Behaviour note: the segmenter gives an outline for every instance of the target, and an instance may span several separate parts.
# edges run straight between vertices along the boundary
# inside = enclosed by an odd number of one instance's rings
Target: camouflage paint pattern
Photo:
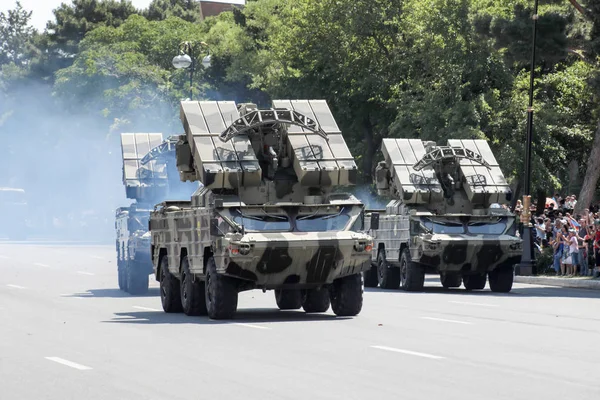
[[[403,249],[409,249],[411,260],[431,272],[479,273],[491,271],[499,267],[511,267],[520,262],[522,251],[522,240],[516,236],[515,215],[502,209],[490,207],[495,203],[503,203],[510,200],[510,189],[487,143],[481,140],[448,140],[448,147],[438,146],[433,142],[423,142],[417,139],[384,139],[382,146],[385,161],[379,163],[375,172],[377,190],[380,195],[392,198],[384,210],[367,210],[365,216],[364,231],[373,235],[374,243],[371,260],[375,263],[381,250],[385,250],[386,260],[391,267],[399,267]],[[479,222],[483,227],[488,226],[491,231],[485,234],[469,233],[434,233],[420,228],[419,223],[423,217],[457,223]],[[379,212],[379,228],[375,230],[370,229],[370,212]],[[497,218],[506,218],[506,229],[494,231],[493,225]],[[439,180],[451,176],[446,187]]]
[[[322,100],[274,100],[272,109],[260,110],[252,103],[238,105],[230,101],[181,101],[180,116],[186,134],[181,136],[176,148],[177,164],[182,180],[201,181],[204,186],[196,191],[189,202],[165,202],[156,206],[150,217],[150,228],[152,236],[152,256],[155,276],[159,281],[161,257],[167,257],[169,271],[177,278],[181,278],[182,257],[187,256],[191,273],[200,280],[205,280],[207,258],[214,257],[218,273],[234,277],[246,283],[241,290],[260,288],[268,289],[314,287],[331,283],[337,278],[359,273],[368,268],[372,241],[369,234],[350,231],[361,216],[364,206],[355,196],[331,192],[336,188],[356,184],[358,168],[326,102]],[[297,228],[296,215],[336,217],[336,210],[344,211],[350,217],[344,225],[314,230]],[[269,230],[267,226],[270,212],[290,219],[289,229]],[[266,218],[264,227],[248,228],[233,222],[238,212],[242,217]]]
[[[336,205],[352,207],[351,216],[345,224],[344,230],[337,230],[313,232],[285,231],[248,231],[244,234],[236,232],[220,216],[229,217],[228,207],[210,212],[210,208],[189,208],[184,205],[162,207],[151,213],[151,224],[154,271],[158,281],[161,253],[168,258],[169,271],[176,277],[180,276],[182,255],[187,255],[191,272],[201,280],[205,279],[206,255],[214,256],[217,272],[246,281],[250,284],[249,288],[258,287],[269,289],[291,287],[313,287],[331,283],[337,278],[362,272],[369,267],[371,239],[368,235],[347,230],[361,217],[362,205],[354,198],[347,202],[337,201]],[[220,219],[219,229],[222,234],[211,235],[210,224],[211,214]],[[245,207],[244,215],[251,215],[256,207]],[[329,204],[313,205],[314,210],[331,206]],[[285,207],[301,207],[303,204],[289,204]],[[248,249],[248,254],[241,254],[244,248]]]

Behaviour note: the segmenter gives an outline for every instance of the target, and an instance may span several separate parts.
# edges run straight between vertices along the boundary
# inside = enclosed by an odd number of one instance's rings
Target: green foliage
[[[536,251],[535,258],[536,266],[538,275],[555,275],[555,272],[553,268],[553,249],[551,246],[543,248],[541,252]]]
[[[37,34],[27,27],[29,15],[21,7],[16,20],[0,19],[3,44],[14,50],[0,54],[0,64],[4,64],[0,83],[4,96],[30,79],[48,83],[60,108],[93,116],[107,129],[152,129],[158,126],[180,132],[176,102],[188,94],[189,70],[175,70],[170,63],[181,41],[208,42],[213,59],[211,69],[197,68],[193,78],[193,98],[212,97],[220,100],[253,101],[268,107],[272,98],[324,98],[328,101],[362,170],[364,180],[369,183],[379,154],[378,150],[383,137],[414,137],[443,143],[449,138],[482,138],[488,140],[508,178],[522,177],[528,99],[532,28],[532,2],[528,0],[250,0],[243,10],[235,10],[199,22],[196,2],[185,0],[155,0],[138,14],[129,1],[76,0],[59,6],[45,33]],[[574,160],[584,167],[598,119],[600,82],[596,61],[600,53],[600,5],[588,1],[585,18],[566,0],[540,0],[534,105],[534,189],[559,190],[566,181],[568,163]],[[193,54],[201,61],[205,50],[197,45]],[[0,115],[14,115],[10,101]]]
[[[197,1],[189,0],[152,0],[148,7],[142,13],[143,16],[149,20],[154,21],[163,20],[173,16],[178,17],[189,22],[199,22],[199,5]]]
[[[59,70],[56,75],[55,93],[64,102],[65,106],[103,116],[108,121],[119,121],[113,128],[125,129],[131,127],[138,129],[155,129],[159,125],[169,130],[176,129],[176,99],[182,96],[188,78],[187,71],[175,70],[171,64],[172,57],[177,54],[179,42],[186,40],[199,42],[202,38],[201,26],[184,21],[176,17],[171,17],[161,21],[149,21],[140,15],[133,15],[118,27],[101,27],[90,32],[80,44],[80,51],[70,67]],[[202,68],[196,71],[195,84],[202,82]],[[194,93],[199,94],[202,88],[196,85]]]
[[[0,67],[10,63],[20,66],[24,66],[27,61],[27,57],[31,40],[36,31],[29,25],[32,13],[33,12],[24,10],[20,2],[18,0],[15,5],[15,9],[9,10],[5,13],[0,11]]]

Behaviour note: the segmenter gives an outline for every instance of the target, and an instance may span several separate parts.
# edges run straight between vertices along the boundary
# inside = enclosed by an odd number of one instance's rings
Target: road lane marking
[[[36,263],[38,262],[34,263],[34,265],[42,267],[50,267],[49,265],[41,263]]]
[[[488,307],[499,307],[498,305],[483,303],[468,302],[454,301],[450,301],[450,303],[460,304],[465,305],[481,306]]]
[[[80,370],[91,370],[92,368],[90,367],[75,363],[58,357],[44,357],[48,360],[74,368]]]
[[[422,319],[444,322],[461,324],[472,325],[472,323],[463,321],[453,320],[445,319],[430,317],[419,317]]]
[[[235,323],[232,325],[235,325],[247,327],[256,329],[260,329],[267,330],[271,329],[271,328],[258,325],[251,324],[245,323]]]
[[[445,357],[438,356],[425,353],[416,352],[408,350],[401,349],[384,346],[370,346],[370,347],[381,350],[399,353],[416,356],[431,359],[444,359]]]
[[[161,310],[154,308],[145,307],[141,306],[132,306],[132,308],[133,308],[146,311],[153,311],[157,312],[161,311]]]
[[[70,294],[60,294],[61,297],[66,297],[78,299],[82,299],[84,298],[80,296],[76,293],[72,293]]]
[[[6,286],[8,287],[20,289],[26,289],[25,287],[17,285],[11,284],[7,284]]]
[[[78,274],[87,275],[92,276],[96,274],[88,272],[82,271],[77,271]]]

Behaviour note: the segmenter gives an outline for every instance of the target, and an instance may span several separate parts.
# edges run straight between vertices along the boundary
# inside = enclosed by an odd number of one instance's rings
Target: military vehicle
[[[439,274],[442,285],[446,288],[463,286],[468,290],[485,289],[487,277],[493,292],[509,292],[512,288],[515,264],[520,262],[523,242],[516,235],[516,217],[497,205],[510,201],[512,193],[486,140],[448,140],[448,146],[439,146],[434,142],[426,142],[416,139],[383,139],[382,148],[384,159],[376,168],[377,194],[392,198],[384,210],[366,210],[363,228],[373,236],[372,268],[364,273],[365,286],[389,289],[401,288],[408,291],[418,291],[424,289],[425,273]]]
[[[370,266],[371,236],[353,231],[365,206],[355,197],[346,193],[333,193],[334,189],[355,184],[358,170],[327,103],[322,100],[275,100],[271,109],[259,109],[252,103],[237,104],[231,101],[181,101],[179,115],[187,133],[181,136],[176,148],[180,178],[185,181],[201,181],[204,186],[196,191],[189,201],[166,201],[156,205],[150,217],[151,244],[155,278],[160,284],[162,308],[166,312],[183,312],[188,315],[207,315],[213,319],[229,319],[235,317],[239,292],[255,289],[273,290],[278,308],[286,310],[303,308],[306,313],[333,311],[337,316],[353,316],[361,313],[363,297],[362,271]]]
[[[115,220],[118,279],[119,288],[131,294],[142,294],[148,291],[149,284],[149,275],[153,273],[150,251],[149,215],[156,203],[170,197],[190,196],[199,185],[187,185],[179,180],[175,162],[175,145],[179,136],[172,136],[163,141],[161,133],[121,133],[121,142],[123,169],[123,182],[125,186],[127,198],[136,200],[128,207],[119,207],[116,211]]]
[[[25,190],[21,188],[7,187],[0,187],[0,206],[3,211],[0,215],[0,235],[5,236],[13,240],[24,240],[27,238],[28,228],[27,224],[28,206]]]

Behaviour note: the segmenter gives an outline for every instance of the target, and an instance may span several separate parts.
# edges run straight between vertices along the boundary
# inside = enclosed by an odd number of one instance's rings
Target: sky
[[[47,21],[53,18],[52,10],[58,7],[62,3],[70,3],[70,0],[20,0],[22,6],[25,10],[33,11],[31,22],[32,26],[41,32],[45,27]],[[14,9],[16,5],[16,0],[0,0],[0,11],[5,12],[10,9]],[[147,7],[151,0],[132,0],[132,4],[139,9]]]

